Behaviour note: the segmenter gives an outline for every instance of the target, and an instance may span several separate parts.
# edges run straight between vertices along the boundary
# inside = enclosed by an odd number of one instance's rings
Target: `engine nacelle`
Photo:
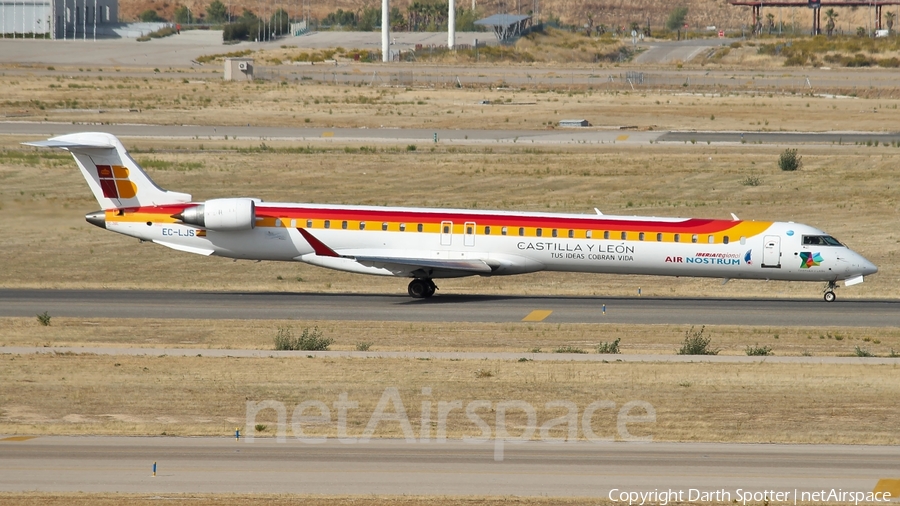
[[[255,227],[256,216],[255,211],[255,200],[245,198],[230,198],[228,199],[217,199],[209,200],[202,204],[186,209],[175,217],[185,223],[216,231],[234,231],[249,230]]]

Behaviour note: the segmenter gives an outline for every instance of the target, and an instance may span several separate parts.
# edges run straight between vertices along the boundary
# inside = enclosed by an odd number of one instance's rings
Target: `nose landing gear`
[[[834,290],[837,286],[835,281],[829,281],[824,291],[824,300],[827,302],[833,302],[836,300],[836,296]]]
[[[409,283],[408,288],[408,294],[413,298],[429,298],[434,294],[437,288],[431,278],[416,278]]]

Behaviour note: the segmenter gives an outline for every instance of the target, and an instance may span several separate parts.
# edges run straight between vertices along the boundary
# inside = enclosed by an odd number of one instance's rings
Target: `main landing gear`
[[[834,290],[837,286],[835,281],[829,281],[825,289],[824,294],[824,300],[827,302],[833,302],[836,300],[836,296]]]
[[[408,290],[409,295],[413,298],[429,298],[434,294],[437,288],[431,278],[416,278],[409,283]]]

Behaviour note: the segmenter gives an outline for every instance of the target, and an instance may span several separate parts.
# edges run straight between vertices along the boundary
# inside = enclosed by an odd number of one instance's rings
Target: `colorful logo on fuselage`
[[[752,254],[752,250],[748,250],[745,254],[744,257],[745,264],[752,265],[752,260],[751,262]]]
[[[801,262],[800,269],[806,269],[820,265],[823,259],[819,252],[801,252],[800,255]]]

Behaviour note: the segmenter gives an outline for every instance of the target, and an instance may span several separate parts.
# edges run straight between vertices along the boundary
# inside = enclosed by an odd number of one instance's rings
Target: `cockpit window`
[[[802,237],[803,245],[828,246],[843,246],[838,240],[830,236],[820,236],[806,235]]]

